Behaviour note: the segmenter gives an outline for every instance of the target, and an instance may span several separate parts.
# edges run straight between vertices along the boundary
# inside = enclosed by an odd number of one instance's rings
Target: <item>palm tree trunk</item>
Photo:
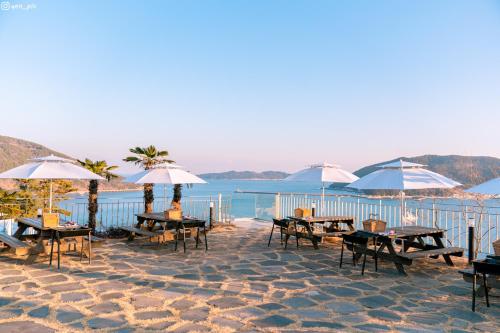
[[[98,211],[98,181],[96,180],[90,180],[89,185],[88,209],[89,215],[88,222],[89,228],[93,229],[92,230],[92,234],[95,234],[96,222],[96,215]]]
[[[152,213],[153,211],[153,207],[154,197],[153,188],[154,184],[148,183],[144,185],[144,205],[145,203],[144,209],[145,213]]]
[[[172,202],[171,203],[172,208],[181,210],[182,187],[182,185],[180,184],[175,184],[174,186]]]

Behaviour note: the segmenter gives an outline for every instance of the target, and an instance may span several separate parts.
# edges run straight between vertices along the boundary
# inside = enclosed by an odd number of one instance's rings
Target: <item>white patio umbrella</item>
[[[466,192],[471,193],[475,193],[489,195],[497,196],[500,195],[500,178],[495,178],[478,185],[475,186],[465,191]]]
[[[283,180],[286,181],[295,181],[315,183],[321,183],[322,189],[322,211],[324,206],[325,186],[326,183],[332,183],[336,182],[341,183],[351,183],[359,178],[353,174],[347,171],[340,168],[340,166],[324,162],[320,164],[315,164],[305,169],[299,171],[290,175]]]
[[[165,163],[167,164],[159,164],[151,169],[142,171],[126,178],[125,181],[137,184],[145,184],[149,183],[154,184],[164,184],[164,194],[165,206],[166,204],[166,185],[169,184],[175,185],[176,184],[204,184],[208,182],[195,175],[183,169],[178,165]]]
[[[74,164],[72,160],[51,155],[45,157],[35,158],[31,160],[33,162],[22,165],[6,171],[0,174],[1,179],[49,179],[49,211],[52,212],[52,181],[57,179],[62,180],[89,180],[93,179],[98,180],[104,180],[104,178],[80,166]]]
[[[380,166],[380,169],[371,173],[348,185],[348,187],[360,190],[396,190],[400,191],[401,205],[401,220],[403,223],[404,195],[404,190],[434,189],[443,189],[456,187],[461,185],[461,184],[442,175],[423,168],[425,165],[400,160]]]

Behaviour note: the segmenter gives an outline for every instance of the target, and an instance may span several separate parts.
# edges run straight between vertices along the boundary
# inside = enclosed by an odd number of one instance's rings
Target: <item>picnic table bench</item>
[[[399,272],[406,275],[404,265],[411,265],[414,259],[424,258],[429,257],[434,259],[442,256],[448,266],[454,266],[451,256],[457,256],[459,257],[463,255],[464,249],[457,247],[445,247],[443,240],[445,230],[434,228],[415,226],[389,228],[387,232],[381,233],[364,232],[365,237],[372,238],[374,243],[379,244],[378,249],[367,248],[363,249],[370,256],[375,256],[380,259],[392,261]],[[435,244],[430,244],[423,241],[427,236],[434,240]],[[401,251],[397,251],[395,245],[401,245]],[[347,244],[348,249],[352,250],[354,246]],[[411,249],[417,249],[414,251],[407,251]]]
[[[30,247],[29,245],[14,237],[4,233],[0,233],[0,243],[4,244],[6,246],[14,251],[16,255],[20,255],[19,256],[28,254]]]
[[[329,216],[307,217],[299,217],[291,216],[287,218],[291,220],[295,223],[295,229],[297,229],[297,225],[303,226],[307,232],[297,232],[296,234],[297,238],[305,238],[311,240],[314,248],[319,250],[318,242],[325,236],[338,236],[346,232],[352,232],[355,230],[354,225],[354,217],[348,216]],[[314,234],[312,226],[314,224],[325,224],[330,222],[330,226],[323,228],[325,232],[320,235]],[[340,224],[345,224],[348,229],[346,230],[340,228]],[[285,236],[287,241],[290,235],[287,233]]]

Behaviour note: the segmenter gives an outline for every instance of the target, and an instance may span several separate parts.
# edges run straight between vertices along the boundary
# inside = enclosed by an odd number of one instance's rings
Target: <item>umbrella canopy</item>
[[[337,165],[330,164],[326,163],[311,165],[310,167],[299,171],[289,176],[284,179],[286,181],[300,181],[320,183],[331,183],[335,182],[344,183],[350,183],[358,179],[358,177],[347,171],[342,169]]]
[[[400,160],[380,166],[380,169],[371,173],[346,186],[360,190],[399,190],[401,203],[400,212],[400,217],[401,225],[404,226],[405,222],[405,218],[407,214],[403,212],[404,208],[404,190],[434,189],[440,189],[451,188],[462,185],[461,184],[437,173],[424,169],[424,165]]]
[[[69,179],[67,180],[76,179],[81,180],[85,179],[92,180],[90,179],[103,180],[104,178],[84,168],[72,163],[73,161],[68,159],[62,158],[52,155],[45,157],[32,159],[33,162],[22,165],[1,173],[0,174],[0,178],[5,179]]]
[[[475,186],[465,191],[466,192],[471,193],[475,193],[487,195],[500,195],[500,178],[496,178]]]
[[[187,171],[183,170],[180,166],[171,164],[162,164],[155,167],[151,169],[142,171],[134,175],[127,177],[125,181],[138,184],[144,184],[148,183],[157,184],[198,184],[207,183],[203,179]]]
[[[52,180],[56,179],[75,180],[104,180],[104,178],[82,167],[75,165],[72,160],[71,160],[51,155],[46,157],[34,158],[31,162],[0,173],[0,179],[46,179],[51,180],[49,191],[49,210],[52,211]]]
[[[408,190],[431,189],[440,189],[451,188],[462,185],[461,184],[444,176],[434,172],[424,169],[424,165],[401,160],[380,166],[380,170],[371,173],[346,186],[360,190],[396,190],[403,191]]]

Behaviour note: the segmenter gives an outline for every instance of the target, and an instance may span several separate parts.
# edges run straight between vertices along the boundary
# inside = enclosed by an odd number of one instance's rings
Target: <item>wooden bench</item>
[[[30,246],[18,239],[4,233],[0,233],[0,243],[2,243],[10,248],[14,250],[16,255],[27,255],[29,251],[30,247]]]
[[[150,238],[159,236],[159,233],[154,232],[138,228],[131,226],[121,226],[120,229],[121,229],[128,232],[129,234],[129,240],[133,240],[136,234],[137,235],[138,235],[150,237]]]
[[[428,250],[410,252],[400,253],[399,255],[409,259],[416,259],[421,258],[432,257],[440,255],[449,255],[456,256],[460,257],[463,256],[464,250],[463,248],[457,247],[448,247],[444,248],[439,248]]]

